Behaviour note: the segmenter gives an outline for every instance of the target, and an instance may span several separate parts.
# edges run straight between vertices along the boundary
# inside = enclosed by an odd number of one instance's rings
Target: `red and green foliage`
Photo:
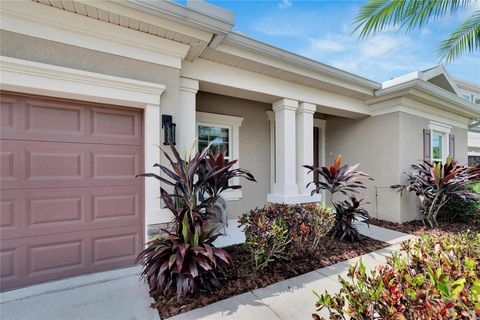
[[[363,172],[355,170],[358,168],[359,164],[351,166],[347,164],[342,166],[341,163],[344,157],[340,154],[329,168],[327,167],[316,167],[308,165],[302,166],[310,170],[308,173],[318,173],[323,180],[313,181],[307,184],[308,188],[311,184],[315,184],[315,188],[312,192],[312,196],[315,193],[320,193],[322,189],[329,191],[332,196],[336,193],[339,192],[345,195],[350,195],[353,193],[358,193],[360,189],[364,189],[366,188],[362,180],[367,179],[373,180],[370,176]]]
[[[363,202],[364,204],[364,199],[357,200],[355,196],[351,196],[349,200],[345,200],[341,202],[334,203],[333,205],[335,209],[335,217],[336,217],[332,236],[337,239],[341,240],[345,240],[354,241],[360,240],[360,234],[356,228],[354,227],[353,222],[359,218],[359,217],[364,218],[367,222],[370,217],[368,211],[362,207]]]
[[[240,227],[244,227],[246,242],[251,248],[253,257],[255,270],[263,269],[272,265],[275,261],[292,259],[300,255],[308,255],[312,253],[317,249],[322,237],[326,235],[332,227],[334,219],[331,209],[319,204],[289,205],[283,204],[267,204],[264,208],[252,210],[239,218]]]
[[[153,177],[160,181],[161,199],[172,214],[172,230],[163,230],[166,236],[161,236],[149,243],[147,247],[138,257],[138,261],[142,261],[144,266],[142,275],[148,282],[152,290],[164,295],[171,290],[176,290],[177,298],[193,292],[198,288],[207,290],[211,290],[219,285],[216,275],[223,271],[226,265],[230,263],[230,257],[224,250],[214,247],[213,242],[220,234],[217,228],[210,228],[208,221],[213,217],[212,207],[222,191],[229,187],[222,185],[217,187],[215,183],[223,183],[236,176],[243,176],[253,180],[253,176],[245,170],[231,168],[235,161],[229,165],[222,164],[217,166],[217,159],[222,159],[223,155],[208,153],[208,147],[185,160],[181,158],[176,148],[172,144],[171,149],[173,157],[168,153],[162,150],[170,165],[171,169],[159,164],[153,165],[160,169],[166,177],[152,173],[147,173],[139,176]],[[199,201],[197,196],[209,190],[216,190],[207,198]],[[174,192],[168,192],[165,186],[171,188]]]
[[[360,239],[360,235],[353,225],[353,221],[360,216],[368,219],[370,214],[361,206],[364,199],[358,200],[352,195],[359,193],[359,189],[366,189],[363,180],[365,179],[374,180],[370,176],[363,172],[356,170],[360,164],[349,166],[348,164],[342,165],[343,155],[338,155],[333,164],[329,167],[317,167],[306,165],[302,166],[309,169],[309,173],[317,173],[322,178],[317,181],[310,182],[307,187],[314,183],[315,187],[311,194],[322,192],[320,190],[326,190],[330,192],[330,199],[335,209],[335,213],[336,217],[334,226],[332,232],[332,236],[337,239],[355,241]],[[337,202],[333,202],[333,195],[338,192],[350,197],[350,201],[346,200]]]
[[[249,171],[239,168],[233,168],[238,160],[225,161],[223,152],[216,151],[215,153],[209,152],[208,156],[201,162],[201,166],[199,168],[198,175],[201,180],[204,177],[214,168],[222,174],[213,175],[206,179],[206,181],[201,190],[210,198],[218,198],[222,192],[228,189],[241,189],[240,185],[229,184],[232,178],[237,177],[242,177],[250,181],[257,182],[253,176]]]
[[[472,200],[476,201],[480,197],[473,191],[468,189],[467,185],[480,181],[480,165],[467,167],[448,157],[445,164],[439,163],[432,163],[425,161],[420,164],[415,164],[411,166],[411,171],[407,173],[407,185],[395,185],[391,187],[400,191],[406,190],[414,193],[420,199],[422,219],[427,221],[431,228],[438,227],[437,217],[442,207],[446,205],[451,199],[459,198],[467,201]]]
[[[326,309],[330,312],[330,319],[355,319],[359,320],[374,319],[394,320],[398,319],[411,320],[475,319],[480,318],[480,233],[467,233],[439,238],[434,236],[425,236],[402,244],[402,251],[406,251],[406,257],[395,254],[388,258],[386,265],[380,266],[368,273],[362,262],[349,269],[348,279],[340,278],[341,288],[339,293],[332,295],[327,293],[321,294],[316,293],[318,300],[316,304],[319,310]],[[313,319],[323,319],[314,313]]]

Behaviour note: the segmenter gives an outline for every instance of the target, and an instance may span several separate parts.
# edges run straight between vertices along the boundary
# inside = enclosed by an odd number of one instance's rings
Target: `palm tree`
[[[404,29],[410,31],[416,28],[420,28],[431,21],[439,18],[448,14],[453,14],[459,10],[468,6],[478,0],[369,0],[360,10],[353,22],[355,28],[354,32],[360,30],[359,37],[363,38],[382,31],[388,28]],[[439,58],[447,63],[455,59],[467,51],[471,53],[480,49],[480,10],[477,10],[444,40],[439,45],[437,51]]]

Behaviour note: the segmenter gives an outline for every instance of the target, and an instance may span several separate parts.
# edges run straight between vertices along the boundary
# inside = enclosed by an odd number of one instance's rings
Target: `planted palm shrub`
[[[209,153],[208,147],[193,156],[189,155],[187,161],[183,160],[173,144],[171,150],[173,158],[166,151],[162,150],[170,165],[171,169],[159,164],[154,164],[165,174],[166,178],[153,173],[146,173],[139,176],[155,178],[161,182],[161,198],[166,206],[172,214],[172,230],[163,230],[165,234],[158,237],[148,244],[147,248],[138,255],[137,262],[142,260],[144,267],[141,276],[147,280],[152,290],[166,295],[169,291],[176,291],[177,299],[198,289],[211,290],[219,285],[217,275],[222,273],[226,265],[230,263],[230,256],[222,249],[214,247],[213,242],[220,234],[215,226],[209,226],[209,220],[212,215],[212,205],[220,195],[222,191],[228,188],[228,179],[238,176],[245,176],[254,181],[252,174],[242,169],[231,170],[231,165],[217,167],[214,160],[222,157],[217,154]],[[208,197],[199,202],[198,195],[208,191],[205,190],[216,190]],[[162,185],[173,187],[173,192],[169,193]],[[227,185],[215,186],[218,181],[222,182],[227,181]]]
[[[323,190],[329,191],[330,195],[330,199],[335,209],[336,220],[332,230],[332,236],[337,239],[342,240],[348,240],[352,241],[359,240],[360,236],[359,232],[353,225],[353,221],[357,220],[360,216],[369,219],[369,214],[361,205],[366,203],[362,200],[358,200],[352,195],[359,193],[359,189],[367,189],[362,180],[366,179],[373,180],[370,176],[363,172],[356,170],[360,164],[349,166],[348,164],[342,165],[343,155],[338,155],[333,164],[329,167],[317,167],[308,165],[304,165],[305,168],[309,169],[308,173],[318,173],[324,180],[313,181],[307,184],[307,188],[314,183],[315,187],[312,191],[312,194],[319,193]],[[333,195],[336,193],[341,193],[350,197],[350,201],[346,200],[345,201],[333,202]]]
[[[468,185],[480,181],[480,165],[468,167],[462,165],[449,156],[444,164],[440,163],[432,163],[425,161],[419,164],[415,164],[411,166],[411,171],[405,173],[407,176],[407,185],[395,185],[391,187],[400,191],[404,190],[415,193],[420,201],[420,210],[423,222],[427,222],[431,228],[438,227],[437,217],[441,209],[452,199],[459,198],[466,201],[479,199],[479,195],[467,188]]]
[[[262,208],[258,208],[242,215],[239,219],[240,226],[244,227],[244,231],[246,238],[246,244],[250,247],[253,258],[253,266],[255,270],[263,269],[271,266],[276,262],[283,260],[290,260],[298,256],[302,256],[312,254],[317,248],[322,238],[328,233],[332,226],[334,221],[334,217],[330,209],[324,205],[312,204],[295,205],[277,204],[268,204]]]
[[[387,258],[387,263],[368,272],[361,261],[349,269],[348,278],[339,277],[341,288],[339,292],[333,295],[326,293],[315,293],[318,299],[316,304],[318,310],[326,309],[330,315],[329,319],[376,319],[397,320],[466,319],[478,319],[480,315],[480,234],[468,232],[454,236],[446,236],[441,238],[431,235],[403,243],[401,249],[407,256],[403,257],[396,253]],[[313,319],[324,319],[315,313]]]

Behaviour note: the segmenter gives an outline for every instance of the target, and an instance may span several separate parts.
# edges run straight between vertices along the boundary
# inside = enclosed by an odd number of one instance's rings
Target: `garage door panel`
[[[1,289],[3,290],[15,287],[93,272],[106,270],[134,264],[136,257],[142,246],[142,234],[137,225],[126,227],[57,234],[46,237],[26,237],[15,241],[11,240],[1,241],[0,261],[2,268]]]
[[[2,214],[2,224],[0,228],[0,239],[8,239],[48,235],[56,233],[83,231],[128,226],[132,225],[141,226],[143,222],[143,194],[137,186],[115,187],[108,187],[75,188],[53,189],[35,189],[25,190],[21,195],[17,195],[17,190],[11,190],[3,191],[1,196]]]
[[[141,185],[141,180],[134,177],[143,172],[142,153],[142,148],[137,146],[128,146],[92,144],[42,142],[2,140],[1,155],[2,159],[1,168],[1,189],[45,188],[74,187],[117,185]]]
[[[142,122],[141,115],[137,112],[132,112],[131,110],[127,110],[99,108],[91,108],[91,133],[90,137],[92,141],[100,143],[104,142],[113,143],[118,142],[122,144],[133,144],[137,145],[141,144],[142,136]]]
[[[13,139],[18,140],[68,142],[87,143],[98,143],[141,146],[143,142],[143,131],[142,114],[139,110],[124,108],[107,108],[73,101],[52,99],[32,96],[26,97],[2,94],[1,113],[1,131],[2,139]]]
[[[53,103],[50,101],[28,99],[25,104],[25,110],[24,114],[25,124],[25,134],[28,136],[35,136],[40,139],[43,137],[59,139],[57,138],[68,139],[77,138],[85,135],[85,113],[89,110],[79,106],[74,106],[64,103]]]

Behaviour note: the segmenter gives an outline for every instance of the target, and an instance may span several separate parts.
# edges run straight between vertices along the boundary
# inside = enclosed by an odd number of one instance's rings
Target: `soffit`
[[[189,45],[190,47],[189,51],[185,59],[193,61],[208,44],[204,36],[202,40],[183,33],[173,31],[163,27],[142,21],[96,7],[94,6],[102,3],[100,2],[91,2],[92,5],[83,3],[78,1],[64,0],[32,0],[32,1],[47,5],[59,9],[69,11],[75,13],[98,20],[125,27],[131,29]]]

